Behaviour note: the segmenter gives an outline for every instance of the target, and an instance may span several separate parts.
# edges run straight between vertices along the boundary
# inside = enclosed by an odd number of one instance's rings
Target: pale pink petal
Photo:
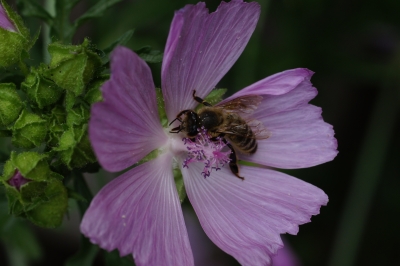
[[[240,166],[240,174],[245,177],[243,181],[231,173],[228,167],[224,167],[220,171],[214,172],[209,177],[205,178],[201,176],[202,165],[194,163],[187,168],[182,169],[187,193],[203,228],[212,241],[223,250],[234,257],[243,265],[271,265],[271,257],[283,245],[280,235],[284,233],[297,234],[299,225],[309,222],[312,215],[318,215],[321,205],[327,205],[328,197],[322,190],[308,183],[285,174],[272,170],[253,167]]]
[[[105,83],[102,87],[104,101],[93,105],[91,112],[91,118],[89,122],[89,134],[92,145],[98,159],[103,168],[109,171],[120,171],[136,163],[151,151],[161,146],[168,139],[160,123],[156,99],[155,89],[150,70],[146,63],[130,50],[124,47],[117,47],[114,51],[111,57],[111,79]]]
[[[136,265],[155,266],[164,265],[168,266],[185,265],[194,265],[193,258],[179,200],[172,173],[172,159],[170,154],[166,154],[130,170],[109,183],[94,198],[84,216],[81,225],[81,232],[94,243],[109,251],[118,249],[122,257],[132,253],[135,260]]]
[[[223,2],[215,12],[209,14],[204,2],[196,5],[188,5],[175,13],[166,46],[162,68],[162,86],[168,119],[172,121],[180,111],[193,108],[197,105],[192,96],[193,90],[196,90],[199,97],[205,97],[216,85],[235,62],[242,52],[255,28],[259,17],[260,7],[257,2],[246,3],[240,0],[234,0],[228,3]]]
[[[15,26],[11,21],[6,13],[5,9],[4,8],[0,2],[0,28],[1,28],[5,29],[9,31],[16,32],[17,30]]]
[[[251,85],[243,89],[224,100],[220,104],[227,102],[238,97],[249,95],[279,95],[287,93],[297,87],[301,83],[305,80],[310,80],[310,79],[314,72],[304,68],[293,69],[284,71],[270,76]]]
[[[240,155],[241,159],[269,166],[288,169],[310,167],[332,160],[337,154],[337,142],[334,136],[333,127],[329,124],[325,123],[321,115],[321,108],[308,104],[309,101],[316,96],[317,92],[307,78],[294,89],[287,93],[280,95],[272,95],[264,96],[263,100],[251,117],[261,121],[271,135],[268,139],[262,140],[258,140],[258,147],[257,152],[253,155]]]
[[[297,256],[291,247],[284,241],[284,246],[282,249],[278,250],[278,254],[272,258],[273,262],[273,266],[300,266],[301,264]]]

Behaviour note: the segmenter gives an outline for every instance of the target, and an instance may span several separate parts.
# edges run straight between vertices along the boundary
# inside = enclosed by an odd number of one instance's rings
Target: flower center
[[[221,150],[226,147],[226,145],[221,137],[213,138],[207,133],[207,130],[202,127],[199,132],[194,139],[187,138],[183,138],[182,140],[188,151],[187,156],[183,163],[183,167],[188,167],[189,164],[195,162],[203,162],[205,165],[202,174],[204,178],[209,177],[212,169],[218,170],[226,164],[230,162],[230,158],[231,150],[223,151]]]

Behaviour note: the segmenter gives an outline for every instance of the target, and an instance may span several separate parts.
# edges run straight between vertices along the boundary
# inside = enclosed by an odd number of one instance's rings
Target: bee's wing
[[[252,137],[247,135],[244,137],[251,138],[255,138],[259,140],[266,139],[270,137],[271,133],[268,129],[264,127],[263,123],[261,121],[254,119],[250,119],[252,120],[247,120],[246,123],[232,123],[224,127],[221,128],[216,132],[228,135],[235,135],[244,136],[243,132],[247,132],[248,131],[244,128],[248,126],[251,128],[251,129],[253,133]]]
[[[255,119],[251,119],[251,120],[246,121],[247,123],[251,128],[254,134],[256,139],[260,140],[269,138],[271,136],[271,132],[265,127],[261,121]]]
[[[250,114],[254,112],[254,111],[258,106],[262,100],[262,96],[256,95],[249,95],[245,96],[239,97],[225,103],[219,104],[218,103],[215,107],[223,109],[223,111],[230,113],[246,114]]]

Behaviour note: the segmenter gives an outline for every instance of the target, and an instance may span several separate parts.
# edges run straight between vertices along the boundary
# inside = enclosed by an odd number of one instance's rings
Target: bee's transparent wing
[[[255,138],[259,140],[266,139],[270,137],[271,135],[270,131],[263,125],[261,121],[254,119],[250,119],[252,120],[247,120],[246,123],[231,123],[228,125],[219,129],[217,132],[222,134],[229,135],[235,135],[242,136],[248,138]],[[247,128],[248,126],[250,127],[253,133],[253,135],[247,135],[246,133],[248,132]]]
[[[251,128],[254,134],[256,139],[260,140],[269,138],[271,136],[271,132],[265,127],[261,121],[254,119],[250,119],[252,120],[246,121],[247,123]]]
[[[219,104],[218,103],[215,107],[223,109],[224,111],[229,113],[246,114],[250,114],[254,112],[255,111],[262,100],[262,96],[256,95],[249,95],[245,96],[239,97],[225,103]]]

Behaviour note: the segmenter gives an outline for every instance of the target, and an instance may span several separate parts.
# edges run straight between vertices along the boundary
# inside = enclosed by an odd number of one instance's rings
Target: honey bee
[[[220,137],[231,151],[229,166],[232,173],[240,179],[245,180],[239,173],[238,160],[236,151],[245,154],[254,154],[257,150],[257,140],[262,139],[266,139],[270,137],[269,131],[263,126],[261,122],[256,120],[247,118],[258,106],[262,99],[262,96],[252,95],[239,97],[227,102],[213,106],[196,95],[195,89],[193,95],[194,100],[203,105],[197,112],[190,109],[181,111],[173,121],[169,125],[177,120],[182,123],[178,126],[170,130],[170,133],[174,133],[185,132],[188,138],[193,138],[198,134],[200,129],[204,128],[211,137],[211,140]]]

